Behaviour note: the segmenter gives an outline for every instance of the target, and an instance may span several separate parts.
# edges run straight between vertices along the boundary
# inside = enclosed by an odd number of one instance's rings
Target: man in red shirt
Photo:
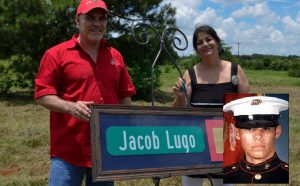
[[[79,34],[75,34],[71,40],[64,42],[53,47],[46,51],[40,63],[40,67],[35,82],[35,96],[36,102],[50,110],[50,139],[51,167],[49,181],[49,185],[81,185],[85,175],[87,185],[113,185],[113,182],[101,182],[93,183],[91,176],[91,147],[89,126],[88,122],[91,115],[89,104],[118,104],[131,105],[131,96],[135,94],[135,89],[120,53],[109,45],[103,38],[106,32],[108,11],[106,4],[100,0],[96,1],[92,0],[82,0],[78,7],[76,17],[76,24],[79,30]]]

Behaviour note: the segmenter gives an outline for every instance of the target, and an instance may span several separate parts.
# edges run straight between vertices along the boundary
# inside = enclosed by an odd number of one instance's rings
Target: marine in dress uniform
[[[225,167],[223,171],[224,175],[224,183],[289,183],[289,167],[287,163],[280,160],[276,153],[274,142],[270,136],[279,137],[281,132],[278,120],[280,116],[280,112],[288,109],[288,102],[279,98],[264,96],[253,96],[235,100],[228,103],[222,108],[224,112],[232,111],[235,119],[238,130],[245,129],[250,134],[252,130],[262,130],[256,133],[264,133],[264,131],[270,131],[268,133],[274,132],[272,135],[261,137],[264,134],[254,134],[261,136],[259,137],[253,137],[253,140],[263,140],[268,137],[272,143],[267,151],[264,147],[257,148],[258,154],[266,154],[267,159],[260,156],[258,157],[265,160],[258,163],[251,163],[247,161],[254,152],[251,152],[251,147],[247,147],[243,146],[243,142],[241,141],[246,156],[239,162],[229,166]],[[238,140],[249,140],[249,138],[244,138],[240,136]],[[264,142],[256,142],[260,144]],[[274,130],[269,129],[274,127]],[[241,133],[238,135],[245,135]]]

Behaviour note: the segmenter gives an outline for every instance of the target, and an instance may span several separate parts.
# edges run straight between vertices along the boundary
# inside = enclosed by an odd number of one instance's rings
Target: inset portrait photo
[[[288,141],[288,133],[289,119],[288,108],[289,94],[226,94],[224,97],[224,104],[223,108],[224,114],[224,144],[223,163],[224,183],[289,183],[289,176],[288,153],[289,148]]]

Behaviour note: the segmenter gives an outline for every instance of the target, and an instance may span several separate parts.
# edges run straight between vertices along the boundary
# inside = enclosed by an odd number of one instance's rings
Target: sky
[[[231,52],[235,55],[239,54],[242,55],[261,54],[280,55],[285,56],[292,55],[296,55],[300,56],[300,0],[164,0],[164,3],[170,3],[177,9],[176,18],[177,27],[187,36],[189,44],[188,49],[182,52],[177,52],[181,55],[189,55],[195,53],[192,44],[192,35],[197,24],[208,24],[214,28],[223,42],[232,47]]]

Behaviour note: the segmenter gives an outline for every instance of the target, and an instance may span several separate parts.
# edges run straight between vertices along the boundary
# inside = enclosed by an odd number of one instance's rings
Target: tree
[[[221,45],[224,50],[225,51],[221,54],[220,58],[225,59],[223,60],[227,60],[235,63],[238,62],[237,56],[236,58],[231,52],[232,47],[228,46],[227,44],[222,41],[221,44]]]
[[[39,62],[45,50],[59,43],[69,39],[76,31],[74,20],[78,1],[74,0],[26,0],[3,0],[0,4],[0,38],[2,39],[0,49],[0,58],[10,58],[10,71],[16,75],[13,77],[14,85],[23,88],[28,87],[33,89],[33,81],[39,65]],[[143,22],[147,22],[161,32],[166,28],[175,26],[175,10],[170,4],[160,5],[163,0],[148,0],[150,1],[135,0],[123,1],[114,0],[106,2],[112,14],[107,35],[107,39],[112,43],[112,45],[120,50],[129,68],[134,83],[137,87],[137,98],[145,99],[149,97],[150,84],[149,80],[150,76],[150,66],[156,54],[160,41],[156,38],[150,46],[140,46],[131,39],[130,29],[135,22],[130,19],[137,19]],[[168,40],[166,44],[175,58],[177,56]],[[168,59],[164,53],[159,60],[162,61]],[[159,77],[159,71],[156,71],[156,80]],[[155,86],[159,86],[159,82],[156,81]]]
[[[168,27],[175,27],[175,21],[174,17],[175,13],[175,9],[169,4],[167,4],[162,7],[159,6],[162,1],[158,0],[140,1],[142,0],[122,1],[114,0],[109,2],[113,18],[110,25],[110,29],[114,31],[109,33],[119,34],[119,37],[111,40],[111,44],[121,50],[126,63],[127,63],[130,68],[129,70],[136,88],[137,93],[134,98],[137,99],[150,100],[151,96],[150,94],[151,90],[151,67],[159,48],[159,42],[160,40],[151,29],[144,28],[151,38],[148,45],[141,45],[135,42],[132,37],[131,28],[139,22],[147,23],[152,26],[161,34]],[[171,55],[176,58],[178,57],[171,46],[170,38],[173,33],[170,33],[165,41],[167,48],[171,51]],[[159,87],[160,83],[159,81],[160,71],[155,67],[155,76],[154,87]],[[162,53],[158,63],[163,63],[164,61],[169,59],[166,53]],[[129,20],[133,17],[136,21]]]
[[[57,0],[53,1],[37,0],[29,0],[25,1],[21,0],[4,0],[0,6],[0,38],[2,38],[0,51],[1,51],[0,57],[10,58],[10,63],[9,70],[14,73],[13,81],[14,86],[24,88],[33,88],[33,81],[39,65],[39,61],[46,49],[62,41],[70,38],[75,29],[70,18],[74,16],[74,12],[70,11],[72,7],[75,7],[76,1],[66,0],[62,2]]]

